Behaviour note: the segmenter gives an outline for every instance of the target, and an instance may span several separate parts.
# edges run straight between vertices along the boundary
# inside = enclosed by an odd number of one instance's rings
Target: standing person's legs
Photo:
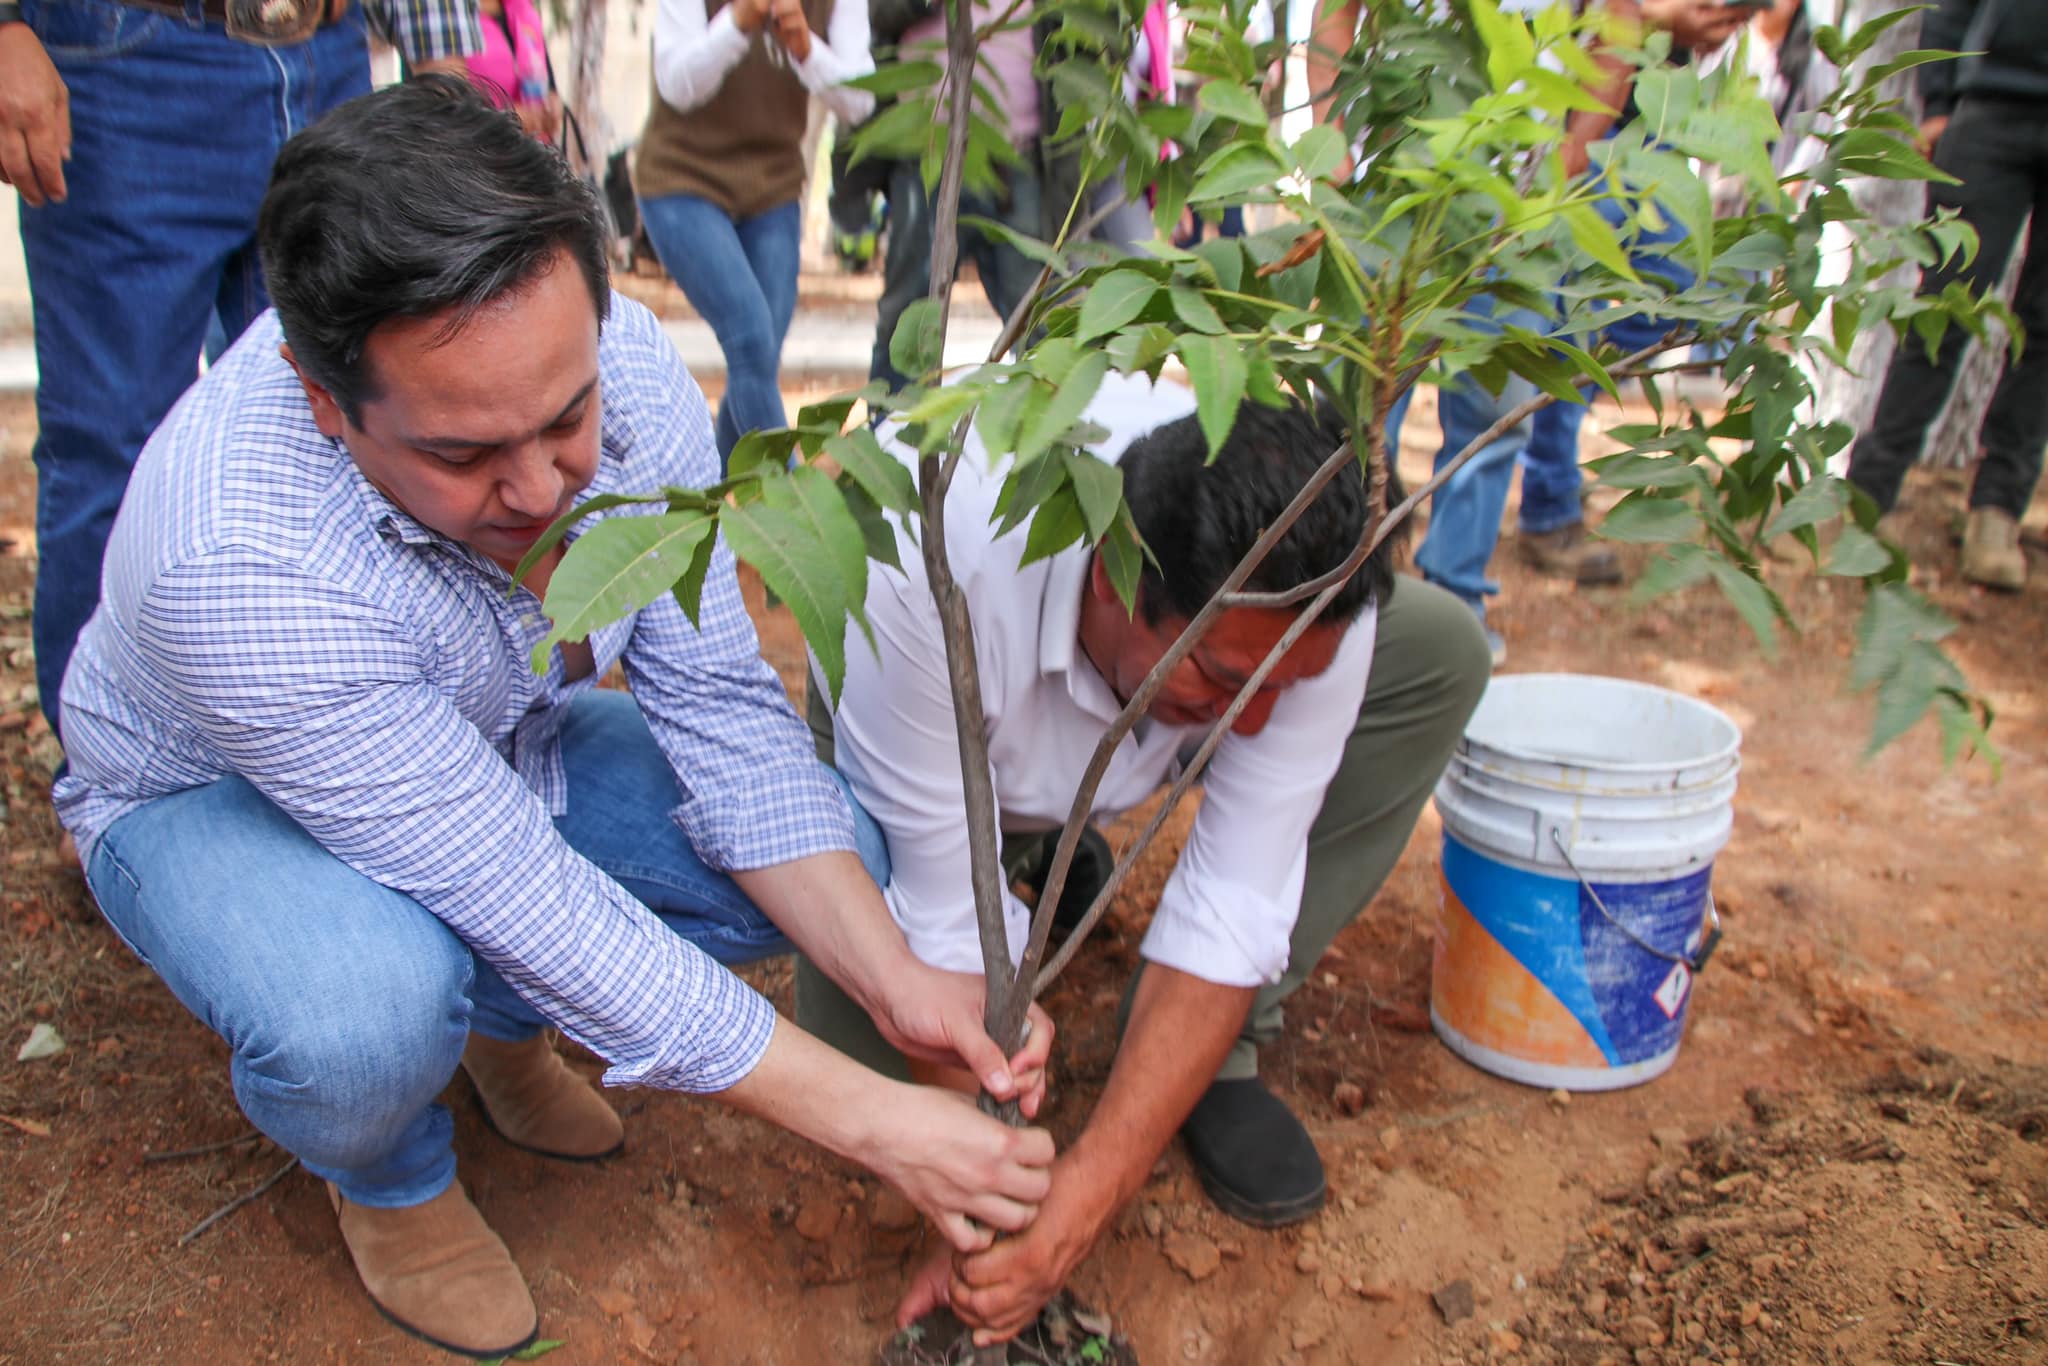
[[[1499,585],[1486,573],[1499,535],[1517,457],[1532,435],[1532,423],[1526,418],[1491,441],[1444,483],[1431,499],[1428,527],[1414,560],[1428,581],[1453,593],[1483,622],[1487,597],[1499,593]],[[1490,393],[1468,376],[1461,376],[1437,390],[1442,442],[1434,463],[1440,469],[1535,391],[1529,381],[1511,376],[1499,396]]]
[[[775,387],[776,426],[787,425],[786,407],[782,404],[779,383],[780,358],[797,302],[802,230],[802,204],[793,202],[736,223],[741,243],[767,305],[773,346],[767,358],[768,372]],[[754,427],[746,427],[734,431],[734,440]]]
[[[960,229],[960,256],[975,261],[985,297],[1000,318],[1007,320],[1021,302],[1040,273],[1040,266],[1007,244],[995,241],[971,227]],[[1042,210],[1043,179],[1035,165],[1036,153],[1027,152],[1034,165],[1007,168],[1007,196],[999,201],[976,195],[971,203],[963,200],[962,215],[977,214],[999,221],[1018,232],[1037,238],[1043,231]]]
[[[1282,1033],[1282,1004],[1304,981],[1339,932],[1370,904],[1395,866],[1490,676],[1486,643],[1477,619],[1453,594],[1424,582],[1402,577],[1380,613],[1367,695],[1308,840],[1307,873],[1285,974],[1256,993],[1241,1035],[1180,1132],[1205,1189],[1226,1213],[1259,1225],[1279,1225],[1304,1219],[1322,1204],[1326,1183],[1320,1156],[1299,1119],[1258,1078],[1258,1050]]]
[[[678,194],[641,200],[641,218],[660,260],[694,307],[714,331],[726,363],[726,383],[714,432],[722,461],[744,433],[786,424],[777,376],[780,342],[769,283],[756,276],[740,227],[721,207],[699,196]],[[793,301],[794,279],[786,286]]]
[[[1583,480],[1579,459],[1579,438],[1588,407],[1585,401],[1569,402],[1559,401],[1537,411],[1532,418],[1530,439],[1522,454],[1522,492],[1517,528],[1523,536],[1539,535],[1578,525],[1584,520],[1580,496]]]
[[[896,370],[890,358],[890,347],[899,319],[911,303],[929,293],[932,243],[929,200],[917,162],[894,162],[888,180],[889,224],[884,261],[884,285],[878,304],[876,335],[871,358],[870,379],[885,379],[891,391],[902,389],[911,379]]]
[[[228,40],[219,24],[200,25],[103,0],[35,0],[26,12],[68,88],[73,139],[66,201],[21,212],[21,232],[32,293],[38,363],[38,572],[32,623],[42,708],[57,726],[60,683],[78,633],[97,605],[104,546],[135,458],[149,434],[196,375],[200,350],[218,305],[230,341],[263,302],[250,242],[276,149],[333,95],[368,89],[367,55],[358,14],[296,49],[265,49]]]
[[[2017,105],[1966,98],[1956,111],[1935,152],[1935,165],[1962,182],[1929,187],[1930,208],[1952,208],[1979,233],[1979,252],[1968,265],[1958,259],[1925,270],[1919,292],[1936,295],[1957,280],[1976,293],[1995,287],[2007,267],[2023,219],[2040,194],[2030,146],[2039,138],[2040,104],[2032,101]],[[1872,421],[1851,449],[1848,478],[1887,513],[1896,503],[1906,472],[1920,457],[1929,426],[1946,406],[1969,338],[1960,328],[1949,327],[1932,359],[1916,335],[1902,339],[1888,367]],[[2042,387],[2037,381],[2033,398],[2039,400]]]
[[[2012,306],[2025,338],[2021,358],[2009,364],[1990,402],[1981,432],[1983,456],[1969,495],[1970,508],[1997,508],[2016,520],[2023,518],[2041,473],[2044,446],[2048,446],[2048,144],[2048,128],[2044,128],[2041,113],[2048,105],[2036,104],[2035,136],[2037,148],[2032,164],[2034,185],[2031,224]]]

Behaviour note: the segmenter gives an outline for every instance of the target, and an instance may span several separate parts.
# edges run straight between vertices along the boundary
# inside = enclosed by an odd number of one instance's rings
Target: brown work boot
[[[1527,564],[1550,576],[1571,579],[1583,587],[1618,583],[1624,578],[1620,559],[1613,547],[1588,539],[1583,522],[1574,522],[1550,531],[1538,533],[1519,532],[1515,541],[1520,558]]]
[[[397,1326],[445,1350],[482,1359],[504,1357],[530,1346],[537,1336],[537,1313],[526,1284],[505,1246],[472,1205],[458,1181],[424,1204],[396,1209],[369,1208],[345,1200],[331,1182],[327,1187],[344,1239],[364,1287],[377,1308]]]
[[[623,1147],[623,1125],[617,1114],[589,1083],[572,1071],[553,1049],[554,1031],[544,1030],[524,1041],[509,1044],[471,1032],[462,1060],[492,1125],[507,1141],[546,1157],[585,1161],[611,1156]]]
[[[2012,515],[2000,508],[1985,506],[1971,509],[1968,516],[1961,556],[1961,575],[1967,581],[1998,590],[2017,592],[2025,586],[2027,568],[2019,537],[2019,523]]]

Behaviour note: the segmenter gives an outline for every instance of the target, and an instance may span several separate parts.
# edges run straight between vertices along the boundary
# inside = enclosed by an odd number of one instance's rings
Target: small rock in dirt
[[[1198,1282],[1215,1273],[1221,1262],[1221,1253],[1214,1242],[1200,1235],[1177,1232],[1166,1239],[1164,1251],[1168,1260],[1192,1280]]]
[[[1290,1340],[1295,1351],[1306,1351],[1320,1344],[1327,1338],[1329,1331],[1327,1324],[1300,1324],[1293,1329]]]
[[[637,1350],[644,1354],[650,1354],[658,1330],[637,1310],[624,1315],[623,1326],[629,1340]]]
[[[1382,1303],[1391,1302],[1396,1298],[1397,1291],[1389,1282],[1371,1279],[1359,1279],[1352,1282],[1351,1289],[1360,1297],[1369,1301]]]
[[[875,1229],[894,1232],[908,1230],[917,1227],[919,1219],[917,1210],[907,1199],[888,1187],[879,1187],[870,1198],[868,1209],[868,1221]]]
[[[1552,1089],[1548,1094],[1547,1098],[1553,1106],[1562,1107],[1568,1106],[1571,1102],[1571,1096],[1570,1092],[1561,1087]]]
[[[1595,1291],[1588,1295],[1582,1303],[1581,1307],[1587,1318],[1597,1324],[1603,1321],[1609,1304],[1609,1298],[1605,1292]]]
[[[1454,1324],[1472,1316],[1476,1308],[1473,1286],[1469,1280],[1461,1279],[1447,1284],[1432,1293],[1431,1300],[1447,1324]]]
[[[1398,1150],[1401,1144],[1401,1133],[1398,1126],[1389,1125],[1381,1130],[1378,1135],[1379,1144],[1384,1151],[1390,1154]]]
[[[1344,1279],[1334,1272],[1325,1272],[1320,1278],[1318,1284],[1320,1290],[1326,1299],[1338,1300],[1346,1290]]]
[[[1314,1274],[1323,1268],[1323,1260],[1319,1251],[1312,1247],[1305,1247],[1299,1253],[1296,1260],[1297,1270],[1304,1274]]]
[[[1775,1322],[1771,1314],[1767,1311],[1763,1311],[1759,1313],[1756,1325],[1761,1331],[1768,1333],[1774,1330]]]
[[[66,1046],[63,1037],[54,1027],[44,1021],[34,1025],[25,1041],[17,1052],[17,1061],[30,1061],[53,1057],[63,1052]]]
[[[1147,1235],[1155,1238],[1161,1236],[1165,1222],[1163,1212],[1158,1205],[1148,1202],[1140,1208],[1140,1218]]]
[[[1745,1327],[1754,1326],[1762,1315],[1762,1307],[1760,1303],[1755,1301],[1749,1301],[1742,1304],[1740,1308],[1740,1322]]]
[[[837,1200],[813,1200],[805,1204],[796,1215],[795,1225],[797,1233],[807,1241],[821,1242],[829,1240],[838,1227],[842,1212]]]
[[[604,1313],[611,1317],[621,1318],[635,1311],[637,1307],[637,1301],[634,1296],[623,1290],[608,1287],[596,1290],[592,1296],[593,1300]]]
[[[1348,1117],[1356,1117],[1367,1107],[1368,1098],[1364,1088],[1350,1081],[1340,1081],[1334,1088],[1332,1097],[1333,1102],[1340,1113]]]
[[[1518,1355],[1522,1350],[1524,1344],[1521,1336],[1510,1329],[1501,1328],[1490,1330],[1490,1341],[1493,1352],[1499,1356],[1505,1357]]]
[[[1731,1174],[1713,1183],[1713,1189],[1717,1194],[1726,1195],[1732,1194],[1761,1181],[1761,1177],[1755,1171],[1743,1171]]]
[[[1684,1129],[1674,1126],[1666,1126],[1654,1129],[1651,1136],[1659,1148],[1672,1152],[1685,1151],[1689,1146],[1689,1140]]]

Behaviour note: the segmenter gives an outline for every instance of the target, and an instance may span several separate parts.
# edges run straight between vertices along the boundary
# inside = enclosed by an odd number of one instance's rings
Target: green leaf
[[[1216,79],[1202,85],[1197,96],[1198,106],[1218,116],[1244,125],[1263,128],[1268,124],[1268,113],[1263,103],[1253,91],[1231,79]]]
[[[1689,587],[1709,577],[1712,554],[1701,546],[1692,544],[1675,544],[1667,546],[1654,556],[1632,590],[1633,599],[1643,602]]]
[[[1908,647],[1917,642],[1937,642],[1955,631],[1957,624],[1910,587],[1899,583],[1886,583],[1872,590],[1857,628],[1857,643],[1851,666],[1850,686],[1859,691],[1875,685],[1899,666]]]
[[[842,82],[848,87],[866,90],[879,96],[892,96],[937,85],[943,76],[943,69],[937,62],[929,60],[909,60],[884,63],[871,73]]]
[[[1327,124],[1318,124],[1313,126],[1294,143],[1292,150],[1297,168],[1306,179],[1319,180],[1331,174],[1342,164],[1346,153],[1344,136],[1340,130]]]
[[[1852,524],[1843,528],[1829,556],[1824,572],[1831,576],[1862,578],[1885,571],[1892,566],[1893,554],[1881,541]]]
[[[1067,257],[1046,243],[993,219],[975,215],[962,215],[959,220],[961,226],[975,229],[986,237],[1009,246],[1028,259],[1038,264],[1051,267],[1056,273],[1064,274],[1071,268]]]
[[[830,458],[879,506],[898,513],[913,513],[919,508],[919,502],[912,473],[903,462],[883,449],[872,430],[864,425],[827,441],[823,453]]]
[[[901,374],[914,378],[923,376],[939,368],[942,360],[944,335],[940,307],[936,300],[926,297],[913,301],[899,318],[889,349],[891,364]]]
[[[599,512],[615,507],[638,504],[660,504],[668,501],[665,495],[603,494],[590,498],[556,519],[515,566],[512,576],[513,584],[521,583],[534,566],[580,521]]]
[[[1226,145],[1204,163],[1187,197],[1190,202],[1203,202],[1243,195],[1250,191],[1270,186],[1285,174],[1285,170],[1262,146],[1240,142]]]
[[[1239,345],[1227,338],[1196,334],[1180,338],[1178,350],[1196,391],[1198,420],[1208,442],[1208,457],[1213,460],[1230,431],[1245,393],[1248,366]]]
[[[1764,539],[1771,540],[1793,531],[1827,521],[1840,514],[1848,504],[1848,493],[1842,482],[1830,476],[1823,474],[1812,479],[1787,500],[1766,526],[1763,533]]]
[[[693,628],[701,628],[700,613],[702,589],[718,543],[717,536],[703,538],[692,552],[688,566],[672,588],[671,593]]]
[[[533,648],[533,672],[544,673],[552,650],[561,642],[584,640],[594,631],[635,612],[666,592],[682,576],[697,545],[713,534],[717,520],[701,511],[687,511],[644,516],[615,517],[597,523],[572,543],[552,574],[543,606],[551,620],[551,631]]]
[[[848,483],[841,486],[840,491],[850,512],[861,530],[868,558],[900,571],[902,566],[896,529],[882,508],[858,484]]]
[[[1046,501],[1038,505],[1032,517],[1024,551],[1019,562],[1020,568],[1057,553],[1081,540],[1086,530],[1086,522],[1076,494],[1071,484],[1063,482]]]
[[[1137,589],[1147,554],[1128,509],[1124,506],[1108,532],[1097,545],[1098,556],[1128,616],[1135,614]]]
[[[1598,535],[1609,540],[1628,543],[1662,543],[1683,540],[1696,534],[1700,528],[1700,516],[1688,501],[1676,498],[1653,498],[1637,491],[1621,501],[1603,518],[1598,528]]]
[[[1096,352],[1083,357],[1066,376],[1045,406],[1028,414],[1018,433],[1018,456],[1027,457],[1042,451],[1077,421],[1095,395],[1110,367],[1109,356]]]
[[[735,554],[759,571],[765,586],[787,605],[820,664],[831,696],[836,702],[844,674],[844,630],[848,618],[866,627],[863,607],[867,573],[867,547],[862,531],[832,480],[816,469],[800,468],[787,478],[764,482],[759,501],[728,506],[722,517],[725,535]]]
[[[1049,395],[1050,390],[1029,373],[1014,373],[987,393],[976,412],[975,427],[986,450],[996,452],[1015,450],[1017,431],[1031,408],[1043,406],[1043,396]]]
[[[1099,541],[1110,531],[1122,506],[1122,474],[1118,468],[1084,451],[1072,450],[1065,453],[1065,465],[1086,523],[1090,540]]]
[[[1780,619],[1789,619],[1776,594],[1758,579],[1735,564],[1717,555],[1709,554],[1706,561],[1709,573],[1756,635],[1761,649],[1767,658],[1774,658],[1777,650],[1777,624]]]
[[[1205,297],[1198,291],[1190,287],[1176,284],[1170,289],[1170,299],[1175,313],[1186,326],[1194,331],[1209,334],[1221,334],[1227,330],[1225,324]]]
[[[1633,452],[1625,452],[1616,456],[1603,458],[1592,463],[1602,485],[1620,489],[1668,489],[1694,486],[1697,479],[1690,461],[1677,456],[1655,456]]]
[[[1625,279],[1637,281],[1637,276],[1614,228],[1590,205],[1582,203],[1565,208],[1561,214],[1575,243],[1597,262]]]
[[[1139,271],[1119,269],[1104,275],[1091,286],[1082,300],[1074,338],[1083,342],[1114,331],[1138,316],[1157,293],[1159,283]]]

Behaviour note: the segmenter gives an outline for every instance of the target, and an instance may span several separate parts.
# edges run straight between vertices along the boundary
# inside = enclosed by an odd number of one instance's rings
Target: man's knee
[[[1483,694],[1491,675],[1491,651],[1478,616],[1458,596],[1425,581],[1404,576],[1397,581],[1393,594],[1399,600],[1398,638],[1385,641],[1402,657],[1409,688],[1415,692],[1420,712],[1461,732]]]

